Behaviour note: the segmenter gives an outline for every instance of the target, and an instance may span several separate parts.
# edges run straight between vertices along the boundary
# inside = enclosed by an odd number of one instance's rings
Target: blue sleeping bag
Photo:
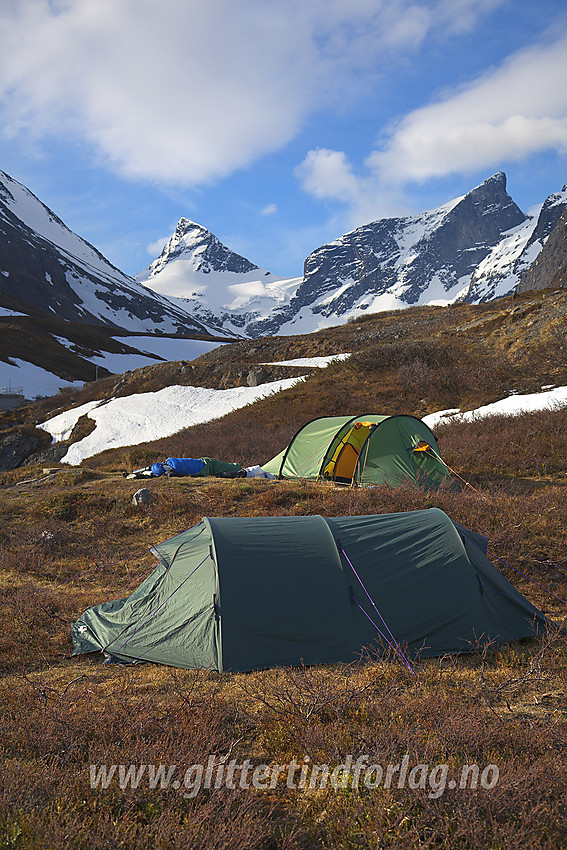
[[[204,461],[200,459],[190,458],[176,458],[170,457],[165,462],[166,465],[173,469],[175,475],[181,476],[192,475],[199,475],[205,467]]]

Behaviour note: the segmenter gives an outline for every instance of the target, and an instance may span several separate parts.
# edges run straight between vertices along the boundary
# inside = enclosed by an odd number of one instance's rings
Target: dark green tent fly
[[[283,665],[347,662],[356,658],[364,647],[376,646],[379,652],[399,651],[410,658],[469,652],[494,641],[496,645],[539,633],[546,627],[546,618],[508,582],[486,556],[486,538],[463,528],[437,508],[393,514],[328,518],[320,516],[209,518],[153,549],[160,562],[131,596],[88,609],[73,626],[74,653],[104,651],[109,658],[121,661],[149,661],[184,668],[204,668],[220,671],[245,671]]]

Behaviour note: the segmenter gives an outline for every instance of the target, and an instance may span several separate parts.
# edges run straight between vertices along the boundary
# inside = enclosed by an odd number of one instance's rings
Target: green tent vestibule
[[[500,644],[544,631],[547,622],[544,616],[514,588],[486,556],[487,539],[458,525],[437,508],[402,513],[329,518],[319,516],[228,518],[204,518],[199,524],[152,549],[159,561],[155,569],[129,597],[98,605],[86,611],[72,627],[74,654],[102,650],[110,659],[124,662],[147,661],[185,668],[203,668],[219,671],[246,671],[284,665],[350,662],[367,646],[388,652],[388,643],[400,644],[410,658],[474,651],[490,642]]]
[[[419,418],[408,415],[381,416],[364,414],[359,416],[320,417],[308,422],[297,432],[288,446],[273,459],[263,464],[262,468],[280,478],[295,479],[329,480],[344,484],[361,485],[387,484],[394,487],[410,482],[434,488],[452,480],[450,472],[440,456],[437,442],[430,428]]]

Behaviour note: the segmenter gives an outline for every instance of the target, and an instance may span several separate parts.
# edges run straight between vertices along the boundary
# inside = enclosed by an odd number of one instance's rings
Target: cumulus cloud
[[[441,0],[436,7],[435,14],[438,24],[446,27],[449,33],[460,34],[473,30],[479,19],[503,4],[496,0]]]
[[[377,218],[407,213],[407,205],[398,197],[399,193],[391,188],[378,190],[377,179],[372,175],[363,176],[356,174],[345,153],[341,151],[325,149],[318,149],[309,152],[303,161],[295,168],[294,173],[305,191],[318,199],[340,201],[348,211],[345,221],[341,216],[336,216],[336,226],[337,232],[349,225],[353,227]]]
[[[394,181],[380,181],[377,175],[367,171],[363,174],[357,174],[344,152],[326,149],[318,149],[309,152],[303,161],[296,167],[294,172],[306,192],[317,198],[341,202],[346,210],[346,217],[336,216],[336,228],[338,232],[346,226],[356,227],[369,221],[380,218],[407,214],[410,210],[401,185]]]
[[[206,0],[4,0],[0,5],[0,102],[4,106],[3,123],[5,133],[64,134],[87,142],[100,157],[126,176],[193,185],[223,176],[286,144],[296,134],[308,115],[346,94],[367,75],[378,74],[395,51],[415,50],[433,30],[462,31],[474,27],[479,17],[505,0],[309,0]]]
[[[360,179],[356,177],[350,164],[344,152],[325,149],[318,149],[308,153],[305,159],[295,170],[295,174],[301,181],[305,190],[320,199],[328,198],[337,199],[349,203],[356,202],[360,195],[361,185]]]
[[[466,173],[482,168],[500,167],[505,161],[521,161],[536,153],[553,150],[562,155],[567,155],[567,88],[559,82],[567,78],[567,26],[555,38],[515,53],[499,67],[493,69],[466,85],[445,94],[443,98],[411,112],[392,127],[380,146],[368,155],[362,173],[357,174],[343,152],[323,150],[311,151],[296,171],[304,189],[317,197],[332,198],[350,205],[352,222],[357,223],[382,214],[383,208],[403,205],[403,189],[407,184],[456,173]],[[458,0],[463,12],[469,0]]]
[[[275,203],[271,203],[267,205],[259,212],[263,216],[270,216],[276,213],[277,211],[277,206]]]
[[[167,237],[162,237],[150,243],[146,246],[146,250],[149,255],[155,258],[160,255],[163,249],[168,242],[171,236],[165,236]]]

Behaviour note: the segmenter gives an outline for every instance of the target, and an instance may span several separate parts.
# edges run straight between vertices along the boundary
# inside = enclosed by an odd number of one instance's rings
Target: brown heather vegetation
[[[502,397],[509,391],[531,392],[546,384],[567,384],[562,314],[550,313],[547,323],[528,325],[564,296],[541,294],[480,307],[428,308],[366,319],[308,337],[289,338],[236,343],[238,363],[353,351],[352,358],[313,375],[291,390],[216,421],[154,443],[106,452],[76,468],[43,475],[40,464],[0,474],[1,767],[0,794],[0,848],[258,848],[290,850],[376,848],[558,848],[567,846],[567,645],[564,627],[567,595],[567,410],[442,426],[437,432],[444,460],[461,476],[462,492],[447,488],[433,493],[410,487],[355,489],[297,481],[154,479],[150,483],[126,480],[121,473],[167,455],[210,455],[251,465],[275,455],[303,422],[316,415],[369,412],[422,414],[446,407],[473,407]],[[486,534],[498,568],[554,622],[547,638],[450,657],[416,661],[416,677],[394,658],[377,657],[371,650],[351,664],[221,675],[155,666],[102,666],[100,656],[70,658],[70,624],[90,605],[130,594],[154,563],[148,547],[192,525],[203,516],[300,515],[351,515],[411,510],[437,506],[463,525]],[[383,765],[398,763],[407,752],[411,764],[448,764],[451,777],[465,764],[497,765],[501,776],[493,790],[449,789],[434,799],[426,788],[291,790],[282,782],[270,791],[216,789],[185,800],[180,789],[121,788],[114,780],[106,790],[89,787],[89,764],[175,764],[182,771],[215,755],[280,765],[309,756],[314,764],[340,765],[349,753]],[[139,486],[149,486],[156,499],[134,508],[130,498]],[[206,365],[230,362],[227,347],[199,360]]]

